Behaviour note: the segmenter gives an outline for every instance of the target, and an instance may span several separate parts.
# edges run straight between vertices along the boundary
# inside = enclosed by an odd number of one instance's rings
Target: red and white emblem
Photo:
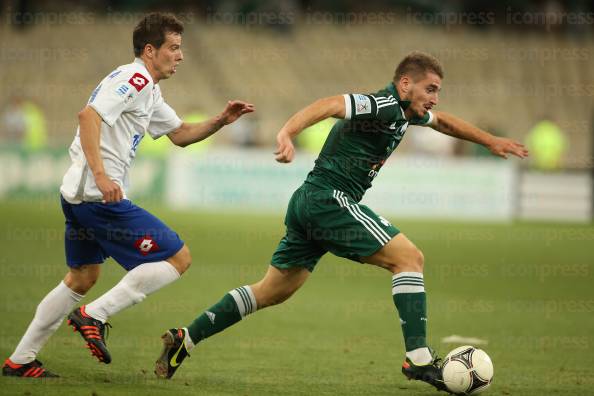
[[[158,251],[159,247],[157,243],[149,236],[144,236],[135,241],[135,246],[140,252],[143,256],[145,256],[149,254],[147,253]]]
[[[139,93],[148,83],[148,79],[141,74],[140,73],[135,73],[128,81]]]

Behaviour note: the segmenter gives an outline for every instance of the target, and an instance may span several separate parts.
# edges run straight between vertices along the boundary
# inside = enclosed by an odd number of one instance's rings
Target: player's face
[[[183,60],[183,54],[181,48],[181,44],[182,38],[180,34],[176,33],[167,33],[165,37],[165,41],[160,48],[155,51],[155,55],[153,59],[154,67],[160,78],[158,79],[166,79],[175,74],[177,65]]]
[[[417,81],[413,81],[410,88],[410,94],[408,99],[411,101],[410,107],[414,116],[421,118],[431,109],[438,104],[438,96],[441,86],[441,78],[434,73],[428,72]]]

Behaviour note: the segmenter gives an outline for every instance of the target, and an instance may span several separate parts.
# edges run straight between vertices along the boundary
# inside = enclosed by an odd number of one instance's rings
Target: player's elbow
[[[92,120],[94,115],[97,113],[94,110],[88,106],[85,106],[82,110],[78,112],[78,116],[79,124],[85,121]]]
[[[183,148],[184,148],[194,143],[196,143],[200,141],[200,140],[193,142],[187,140],[181,139],[177,139],[177,141],[173,142],[176,146]]]
[[[189,139],[184,139],[184,136],[185,124],[181,124],[183,125],[178,129],[172,132],[167,135],[171,142],[175,145],[182,148],[186,147],[192,143],[187,140]]]
[[[84,109],[80,111],[79,111],[77,116],[79,123],[85,119],[86,113],[85,109]]]
[[[183,148],[187,147],[189,144],[189,143],[182,141],[178,140],[174,140],[173,143],[177,146]]]

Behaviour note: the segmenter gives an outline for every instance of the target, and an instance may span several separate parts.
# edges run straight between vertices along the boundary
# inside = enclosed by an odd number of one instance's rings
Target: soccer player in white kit
[[[190,251],[177,234],[154,216],[127,199],[129,172],[139,144],[147,132],[155,139],[165,135],[175,144],[182,147],[201,141],[246,113],[254,111],[254,105],[240,101],[229,101],[221,114],[202,123],[184,123],[163,99],[158,82],[172,76],[183,59],[181,48],[183,24],[171,14],[151,13],[143,18],[134,29],[133,42],[136,59],[132,63],[118,67],[102,80],[92,93],[87,105],[79,114],[79,128],[70,149],[72,163],[65,175],[60,190],[63,211],[66,219],[65,246],[68,271],[63,281],[39,303],[33,319],[15,350],[3,365],[3,375],[25,377],[55,377],[36,357],[39,351],[59,326],[64,318],[79,302],[98,279],[101,265],[107,257],[112,257],[128,272],[117,285],[95,300],[72,311],[68,316],[69,324],[80,333],[92,353],[101,362],[110,364],[111,358],[104,341],[105,325],[109,317],[124,309],[142,301],[146,296],[176,280],[187,270],[191,262]]]

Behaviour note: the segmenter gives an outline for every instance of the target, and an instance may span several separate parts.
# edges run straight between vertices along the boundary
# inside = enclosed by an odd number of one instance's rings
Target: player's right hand
[[[276,155],[275,160],[281,163],[288,163],[293,160],[295,151],[294,146],[290,137],[287,133],[280,131],[277,136],[277,150],[273,153]]]
[[[102,175],[95,178],[95,181],[98,188],[103,195],[102,203],[120,202],[123,198],[123,193],[119,185],[105,175]]]

